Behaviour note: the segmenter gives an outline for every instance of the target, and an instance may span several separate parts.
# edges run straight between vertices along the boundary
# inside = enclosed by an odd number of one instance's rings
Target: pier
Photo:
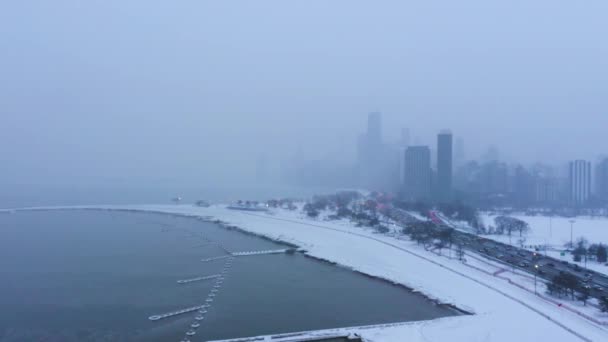
[[[154,321],[155,321],[175,316],[187,313],[193,312],[199,310],[203,308],[203,305],[199,305],[201,306],[197,306],[184,309],[167,313],[158,315],[154,315],[149,317],[149,320]]]
[[[224,256],[211,257],[209,258],[201,259],[202,262],[208,262],[218,260],[229,258],[233,257],[231,256],[233,255],[226,255]]]
[[[269,250],[255,251],[235,252],[231,253],[232,256],[245,256],[256,255],[275,254],[279,254],[286,253],[290,250],[288,249],[278,249],[274,250]]]
[[[222,275],[218,274],[214,274],[216,275],[213,275],[197,277],[189,279],[177,280],[177,283],[180,284],[185,284],[198,281],[208,280],[220,277]]]

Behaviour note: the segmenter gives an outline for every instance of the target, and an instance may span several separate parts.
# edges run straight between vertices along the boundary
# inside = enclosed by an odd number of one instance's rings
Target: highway
[[[465,249],[481,255],[496,262],[503,264],[505,268],[521,270],[550,281],[555,276],[563,272],[572,274],[579,280],[580,288],[584,286],[589,288],[591,297],[599,298],[608,295],[608,277],[600,273],[543,255],[539,252],[532,251],[499,242],[476,235],[458,230],[431,212],[431,221],[435,224],[435,229],[439,230],[453,228],[453,244],[462,244]],[[419,220],[403,210],[396,208],[391,208],[384,213],[402,226]]]

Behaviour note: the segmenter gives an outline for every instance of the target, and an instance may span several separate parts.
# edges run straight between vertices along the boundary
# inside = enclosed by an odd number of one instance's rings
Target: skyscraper
[[[412,201],[427,200],[430,198],[431,190],[431,167],[430,150],[428,146],[411,146],[405,151],[404,162],[404,190],[405,198]]]
[[[608,201],[608,157],[603,157],[596,166],[595,177],[595,190],[596,196],[600,199],[604,201]]]
[[[453,161],[452,156],[452,132],[445,130],[440,132],[437,138],[437,196],[440,201],[447,201],[451,198],[452,184],[452,165]]]
[[[568,191],[571,204],[576,205],[582,205],[586,203],[590,197],[591,187],[591,164],[589,161],[581,160],[577,160],[569,162],[569,187]]]
[[[385,170],[384,159],[384,149],[381,132],[381,113],[377,112],[368,113],[367,131],[359,137],[358,144],[358,169],[360,186],[370,189],[377,189],[382,187],[387,178],[383,174]]]

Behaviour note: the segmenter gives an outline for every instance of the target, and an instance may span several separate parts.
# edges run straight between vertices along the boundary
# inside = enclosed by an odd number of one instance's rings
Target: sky
[[[476,158],[494,144],[508,160],[530,163],[540,160],[555,163],[607,154],[608,102],[608,2],[604,0],[569,1],[561,0],[362,1],[320,0],[292,1],[114,0],[0,1],[0,184],[94,184],[170,182],[224,184],[249,179],[260,156],[279,162],[302,150],[307,158],[333,160],[346,163],[354,161],[356,136],[365,130],[367,112],[382,111],[385,142],[397,141],[401,128],[408,127],[415,142],[434,145],[436,134],[445,127],[464,139],[467,157]]]

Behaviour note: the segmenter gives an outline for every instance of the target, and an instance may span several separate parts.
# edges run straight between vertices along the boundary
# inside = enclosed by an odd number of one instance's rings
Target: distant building
[[[526,168],[521,165],[517,165],[514,169],[513,172],[511,184],[512,199],[514,204],[521,207],[531,205],[534,201],[536,196],[535,191],[535,178]]]
[[[500,160],[500,153],[497,147],[495,146],[490,146],[486,152],[482,155],[481,159],[483,163],[488,163],[498,161]]]
[[[452,144],[452,133],[446,130],[440,133],[437,138],[437,196],[440,201],[447,201],[451,198],[453,169],[452,168],[453,161]]]
[[[596,166],[595,175],[595,193],[598,198],[603,201],[608,201],[608,157],[605,157],[600,160]]]
[[[454,148],[454,156],[453,161],[454,165],[454,169],[456,169],[464,165],[466,157],[465,152],[464,140],[462,137],[458,137],[455,139]]]
[[[559,201],[559,183],[558,179],[554,178],[547,177],[537,176],[535,183],[534,194],[535,198],[534,199],[536,203],[544,205],[553,204]]]
[[[357,152],[358,160],[357,165],[358,171],[359,185],[369,189],[376,189],[383,188],[387,177],[384,174],[386,170],[385,160],[386,153],[382,139],[381,120],[381,113],[377,112],[368,113],[367,129],[365,133],[359,136],[357,144]]]
[[[479,183],[481,186],[481,193],[484,193],[488,195],[504,195],[508,193],[508,166],[504,162],[492,161],[482,165],[479,175]]]
[[[574,205],[581,205],[586,204],[589,199],[591,192],[591,164],[589,161],[581,160],[576,160],[569,163],[569,187],[568,191],[569,195],[570,203]]]
[[[405,199],[412,201],[419,201],[429,200],[431,193],[431,163],[430,150],[428,146],[411,146],[406,149],[404,159],[404,191]]]

